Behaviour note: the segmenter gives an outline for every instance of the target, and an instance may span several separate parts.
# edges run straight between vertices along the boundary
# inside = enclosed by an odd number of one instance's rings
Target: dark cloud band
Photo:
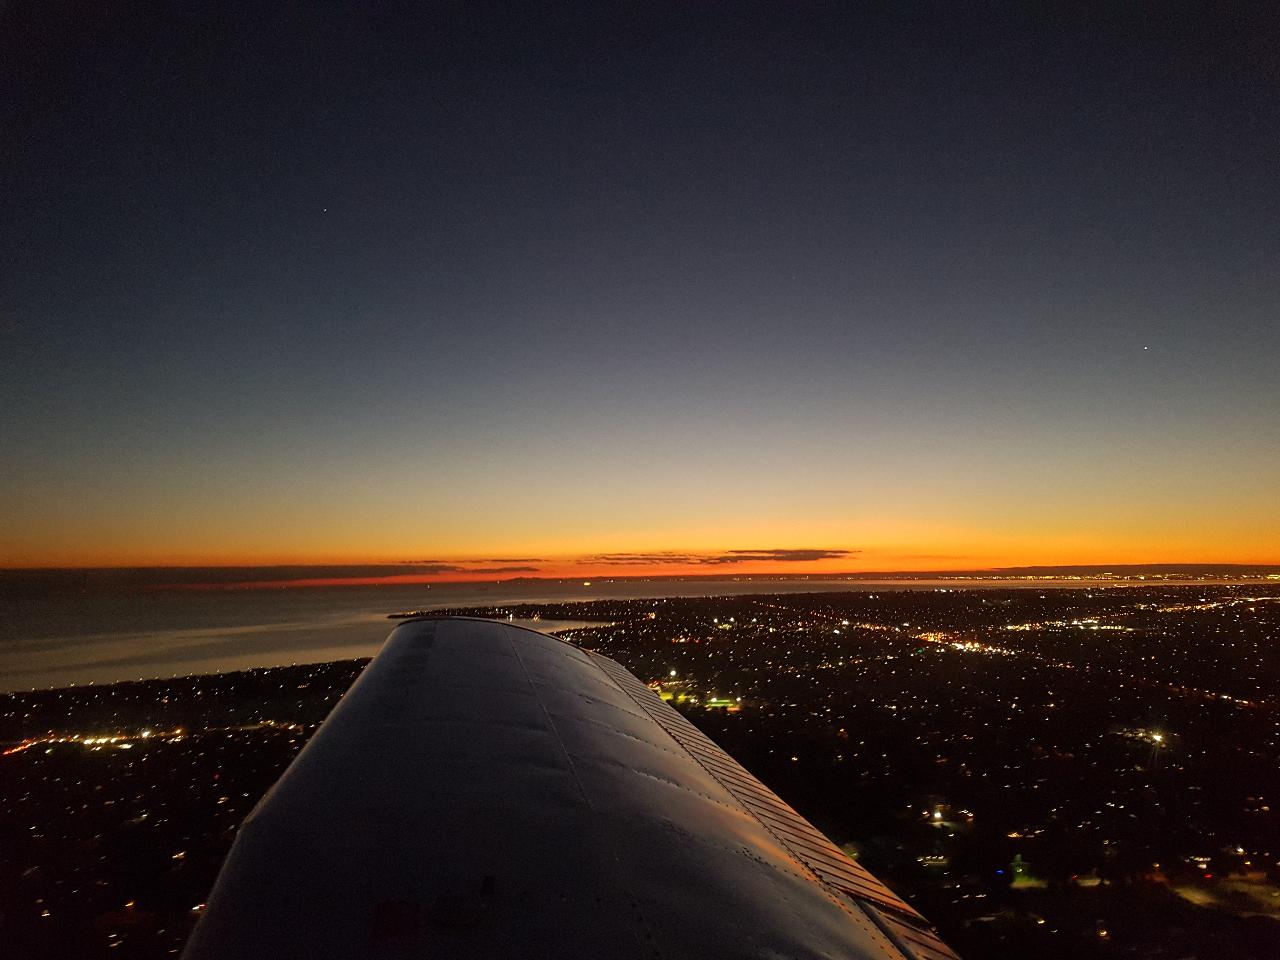
[[[581,563],[622,566],[679,565],[730,565],[751,562],[813,562],[818,560],[848,558],[859,552],[854,550],[821,548],[770,548],[766,549],[744,549],[730,550],[717,554],[702,554],[663,552],[643,553],[614,553],[594,555],[582,558]]]

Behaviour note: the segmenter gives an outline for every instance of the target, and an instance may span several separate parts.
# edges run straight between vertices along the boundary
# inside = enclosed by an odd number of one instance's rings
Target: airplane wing
[[[491,620],[425,618],[403,622],[289,768],[246,819],[183,955],[187,958],[564,958],[871,958],[956,960],[926,921],[615,661],[532,630]]]

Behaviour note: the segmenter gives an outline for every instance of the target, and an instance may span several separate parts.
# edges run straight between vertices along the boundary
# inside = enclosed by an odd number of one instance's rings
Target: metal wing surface
[[[652,958],[953,958],[926,921],[616,662],[541,633],[499,622],[463,618],[404,621],[242,827],[184,955],[188,958]]]

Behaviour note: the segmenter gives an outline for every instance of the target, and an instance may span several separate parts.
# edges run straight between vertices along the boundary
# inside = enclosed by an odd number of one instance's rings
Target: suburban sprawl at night
[[[1034,589],[966,588],[529,604],[433,611],[557,626],[559,637],[614,658],[650,685],[743,765],[934,922],[947,942],[969,960],[1031,950],[1041,957],[1275,957],[1280,948],[1280,583]],[[166,957],[178,954],[240,824],[368,662],[350,661],[12,694],[0,696],[0,938],[18,957]]]

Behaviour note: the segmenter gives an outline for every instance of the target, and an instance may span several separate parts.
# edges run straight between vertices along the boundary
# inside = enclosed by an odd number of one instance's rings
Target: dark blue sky
[[[849,545],[904,558],[937,543],[972,560],[1259,559],[1280,532],[1273,477],[1279,475],[1280,31],[1273,6],[1071,5],[1052,15],[1028,4],[588,4],[512,10],[505,4],[141,4],[129,9],[15,2],[4,9],[0,346],[0,493],[15,509],[0,527],[0,562],[370,559],[472,552]]]

